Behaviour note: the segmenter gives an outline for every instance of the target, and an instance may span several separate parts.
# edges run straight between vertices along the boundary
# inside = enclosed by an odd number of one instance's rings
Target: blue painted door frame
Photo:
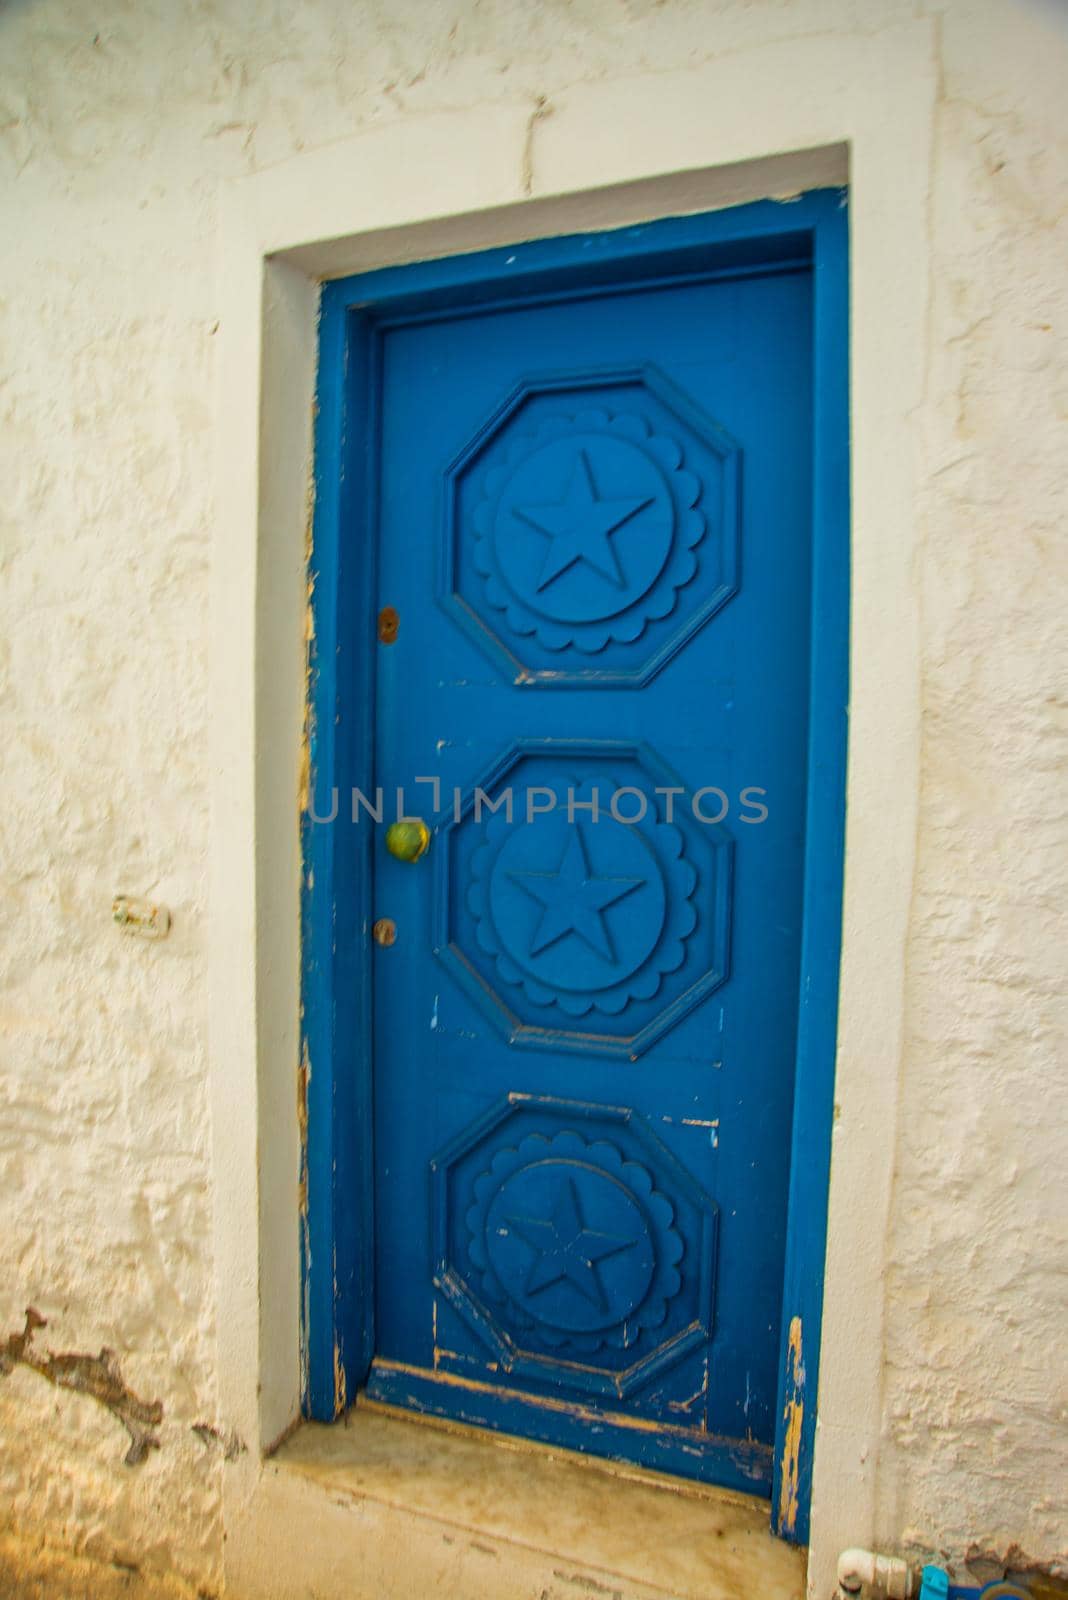
[[[373,794],[376,574],[374,541],[380,327],[431,320],[468,308],[507,306],[605,291],[627,282],[677,283],[802,266],[811,274],[813,327],[812,593],[804,913],[772,1511],[773,1526],[786,1538],[807,1541],[825,1245],[840,935],[848,658],[848,567],[847,214],[842,194],[828,190],[782,206],[771,202],[614,232],[538,242],[368,274],[324,287],[320,329],[309,712],[311,803],[303,816],[303,1093],[306,1118],[302,1189],[304,1407],[309,1416],[330,1420],[342,1411],[365,1380],[374,1350],[374,1265],[371,1018],[372,829],[325,825],[336,789],[343,818],[352,787]]]

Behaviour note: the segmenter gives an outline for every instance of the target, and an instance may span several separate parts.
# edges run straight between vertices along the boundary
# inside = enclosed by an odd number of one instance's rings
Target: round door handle
[[[422,819],[414,818],[405,818],[392,823],[387,829],[385,841],[387,850],[395,859],[409,864],[417,862],[426,852],[429,847],[431,836],[430,829]]]

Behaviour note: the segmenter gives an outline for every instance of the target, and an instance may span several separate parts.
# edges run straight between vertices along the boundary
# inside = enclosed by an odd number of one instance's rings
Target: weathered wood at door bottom
[[[435,1417],[448,1417],[496,1432],[559,1444],[580,1453],[593,1447],[598,1455],[689,1478],[707,1479],[710,1463],[715,1463],[717,1481],[725,1486],[751,1495],[770,1496],[772,1483],[773,1451],[759,1442],[728,1439],[693,1428],[607,1412],[575,1400],[549,1396],[537,1396],[442,1370],[434,1371],[377,1359],[371,1369],[365,1393],[370,1400]]]

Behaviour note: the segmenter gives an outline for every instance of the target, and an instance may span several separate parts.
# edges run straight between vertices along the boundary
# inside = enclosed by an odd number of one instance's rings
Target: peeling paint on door
[[[787,1352],[787,1387],[784,1411],[784,1442],[783,1446],[778,1526],[781,1534],[788,1536],[795,1531],[799,1502],[799,1460],[805,1400],[805,1371],[802,1354],[802,1323],[800,1317],[796,1316],[791,1319]]]

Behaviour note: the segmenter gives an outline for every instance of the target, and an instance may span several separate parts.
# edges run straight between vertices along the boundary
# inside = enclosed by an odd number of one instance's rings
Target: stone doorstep
[[[338,1426],[303,1425],[265,1465],[259,1489],[239,1525],[227,1529],[227,1590],[250,1600],[285,1600],[298,1595],[324,1600],[398,1600],[431,1595],[434,1600],[726,1600],[802,1600],[806,1554],[771,1536],[766,1501],[457,1426],[414,1418],[362,1403]]]

